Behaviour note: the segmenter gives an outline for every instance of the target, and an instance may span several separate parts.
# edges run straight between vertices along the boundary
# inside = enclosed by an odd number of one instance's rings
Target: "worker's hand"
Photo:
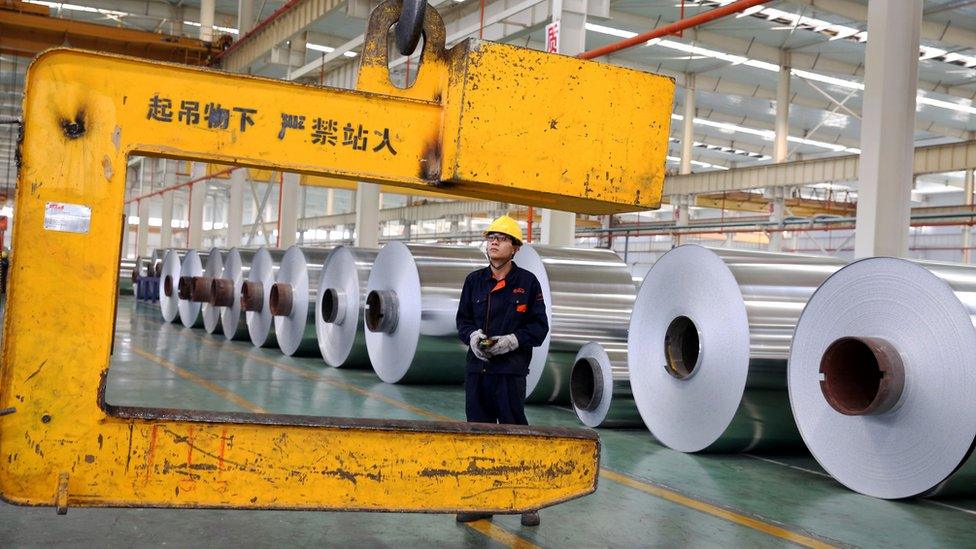
[[[495,343],[484,352],[490,357],[502,355],[513,351],[517,349],[519,345],[516,337],[513,333],[495,338]]]
[[[477,358],[483,361],[488,361],[488,357],[480,346],[480,342],[486,338],[486,337],[483,331],[479,329],[471,333],[469,340],[469,347]]]

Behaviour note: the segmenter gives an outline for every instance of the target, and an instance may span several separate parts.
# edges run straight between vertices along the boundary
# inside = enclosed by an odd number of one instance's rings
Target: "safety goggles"
[[[503,243],[512,242],[512,238],[510,236],[499,233],[490,233],[484,237],[487,242],[498,242]]]

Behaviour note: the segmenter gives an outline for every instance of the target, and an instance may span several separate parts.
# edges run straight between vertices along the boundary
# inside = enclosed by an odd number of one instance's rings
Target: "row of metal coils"
[[[551,328],[545,343],[534,350],[527,382],[527,402],[571,403],[582,423],[592,427],[640,427],[644,424],[660,443],[682,452],[742,452],[806,446],[828,473],[853,490],[885,499],[976,491],[976,373],[976,270],[963,266],[874,257],[847,265],[834,258],[681,246],[661,256],[637,288],[625,263],[610,250],[525,245],[514,261],[535,274],[542,286]],[[320,355],[328,365],[340,368],[371,368],[387,383],[461,383],[467,347],[456,337],[455,316],[464,277],[487,263],[479,247],[390,243],[378,251],[351,247],[196,251],[168,250],[159,267],[159,301],[164,319],[261,346],[278,346],[286,355]]]

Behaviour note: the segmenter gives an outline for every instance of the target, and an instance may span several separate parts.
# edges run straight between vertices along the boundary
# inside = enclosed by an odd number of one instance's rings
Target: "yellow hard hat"
[[[510,236],[514,240],[516,245],[521,245],[524,239],[522,231],[517,221],[507,215],[503,215],[492,222],[483,233],[485,237],[490,233],[500,233]]]

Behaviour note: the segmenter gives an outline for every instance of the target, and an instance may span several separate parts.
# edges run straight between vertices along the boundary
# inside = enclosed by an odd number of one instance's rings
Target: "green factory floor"
[[[827,545],[889,547],[976,546],[976,499],[896,502],[878,500],[850,492],[828,477],[808,455],[687,455],[659,446],[642,430],[601,430],[602,468],[598,491],[590,496],[543,510],[539,528],[520,527],[518,516],[496,516],[493,520],[461,525],[448,515],[322,512],[71,508],[66,516],[57,516],[53,508],[26,508],[0,503],[0,546],[104,546],[164,545],[209,547],[302,545],[415,546],[638,547],[691,545],[697,547]],[[242,412],[259,408],[275,413],[384,418],[427,419],[437,415],[463,420],[463,390],[459,387],[394,386],[382,383],[371,372],[329,369],[318,359],[289,359],[273,349],[255,349],[247,342],[234,342],[161,321],[157,306],[120,299],[114,354],[106,395],[109,403]],[[529,406],[529,422],[540,425],[579,426],[575,416],[567,407]]]

